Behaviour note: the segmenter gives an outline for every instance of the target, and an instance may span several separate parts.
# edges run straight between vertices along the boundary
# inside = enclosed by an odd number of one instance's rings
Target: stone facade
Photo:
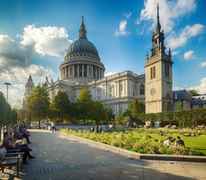
[[[51,99],[56,95],[58,91],[63,91],[67,93],[71,102],[74,102],[79,95],[80,89],[83,87],[87,87],[90,91],[93,99],[101,101],[105,104],[111,107],[114,113],[117,114],[125,111],[128,107],[129,102],[133,99],[137,97],[140,101],[144,102],[144,90],[145,92],[144,84],[145,80],[144,75],[138,75],[130,71],[126,71],[118,73],[105,77],[104,74],[105,68],[100,58],[95,46],[87,39],[87,32],[85,26],[83,18],[79,32],[79,38],[71,44],[68,50],[64,59],[64,62],[60,65],[61,79],[55,82],[48,83],[48,87],[49,93]]]
[[[90,91],[93,99],[101,101],[112,108],[115,115],[125,111],[128,107],[129,102],[136,98],[143,103],[145,102],[146,108],[146,113],[154,113],[172,110],[170,108],[172,96],[172,69],[171,52],[167,53],[165,52],[164,41],[164,35],[159,22],[159,16],[156,17],[158,18],[156,31],[154,31],[152,38],[152,48],[151,55],[147,58],[145,66],[145,74],[138,75],[130,71],[125,71],[104,77],[105,68],[101,60],[97,50],[93,43],[87,39],[87,33],[83,17],[80,27],[79,34],[79,38],[71,44],[65,56],[64,61],[60,66],[60,75],[61,79],[54,82],[49,82],[47,78],[46,82],[51,100],[57,93],[59,91],[63,91],[67,93],[71,102],[74,102],[78,98],[81,87],[87,87]],[[155,72],[155,78],[151,78],[154,74]]]
[[[87,39],[87,33],[83,17],[80,27],[79,34],[79,38],[71,44],[65,56],[64,61],[60,66],[60,75],[61,79],[56,81],[57,82],[49,81],[47,77],[45,84],[48,89],[49,95],[52,100],[59,91],[63,91],[67,93],[70,101],[75,102],[82,87],[87,87],[90,91],[93,99],[101,101],[112,108],[114,114],[118,114],[127,110],[129,102],[135,99],[145,103],[146,113],[155,113],[171,111],[189,110],[206,107],[206,95],[198,96],[192,96],[191,93],[185,90],[172,91],[172,84],[173,80],[172,75],[172,58],[170,49],[166,50],[164,43],[164,34],[159,21],[159,9],[157,6],[157,24],[152,36],[152,44],[151,53],[147,55],[145,66],[145,74],[138,75],[130,71],[125,71],[104,77],[105,68],[101,60],[97,50],[93,43]],[[30,76],[25,87],[25,94],[23,106],[26,109],[26,102],[25,100],[31,92],[34,86],[31,76]]]
[[[173,109],[173,104],[172,99],[173,101],[172,82],[172,64],[171,51],[166,52],[166,49],[164,43],[164,33],[161,29],[161,26],[159,20],[159,9],[157,6],[157,24],[152,36],[152,47],[151,52],[148,56],[146,60],[145,69],[145,107],[146,113],[154,113],[172,111]]]
[[[95,80],[85,84],[80,81],[80,82],[68,80],[60,80],[49,85],[48,89],[50,98],[52,98],[56,95],[58,91],[63,91],[67,93],[71,102],[74,102],[79,95],[80,89],[83,87],[88,87],[91,93],[92,99],[101,101],[105,104],[111,107],[114,113],[115,114],[119,114],[117,113],[123,112],[128,108],[128,104],[132,99],[137,98],[142,102],[144,102],[144,75],[138,75],[130,71],[124,71],[126,72],[117,73],[110,76],[107,76],[99,80]]]
[[[23,109],[25,109],[26,111],[27,107],[26,98],[30,95],[34,86],[34,85],[31,75],[30,75],[25,86],[25,89],[23,101]]]

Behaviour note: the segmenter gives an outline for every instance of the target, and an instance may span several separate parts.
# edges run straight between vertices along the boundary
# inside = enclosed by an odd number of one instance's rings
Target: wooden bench
[[[22,162],[22,154],[20,153],[11,153],[7,154],[5,158],[2,160],[0,160],[0,168],[4,174],[4,169],[7,168],[17,167],[16,168],[16,173],[17,177],[19,177],[19,173]]]

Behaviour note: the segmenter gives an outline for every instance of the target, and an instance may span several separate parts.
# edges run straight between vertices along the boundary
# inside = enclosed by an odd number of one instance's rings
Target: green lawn
[[[199,135],[201,136],[193,137],[184,137],[184,140],[187,147],[192,148],[190,149],[194,151],[194,155],[196,151],[198,154],[198,152],[204,154],[202,155],[206,155],[206,135]]]
[[[78,131],[62,129],[61,132],[68,134],[72,134],[81,137],[90,139],[96,141],[111,145],[129,150],[141,153],[162,154],[173,154],[196,155],[206,155],[206,131],[204,130],[199,131],[195,130],[187,129],[174,130],[168,129],[133,129],[125,131],[118,131],[98,133],[86,131]],[[163,141],[170,136],[177,138],[178,135],[183,139],[185,143],[185,147],[175,146],[174,142],[170,147],[163,146]]]

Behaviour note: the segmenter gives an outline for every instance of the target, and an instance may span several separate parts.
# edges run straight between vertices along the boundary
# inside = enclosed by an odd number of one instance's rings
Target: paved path
[[[140,180],[177,180],[206,179],[206,164],[202,163],[171,162],[155,161],[132,160],[112,153],[93,148],[93,147],[70,140],[59,138],[57,134],[52,134],[48,132],[32,132],[32,143],[33,153],[37,158],[29,161],[29,165],[25,165],[25,175],[23,179],[28,180]]]

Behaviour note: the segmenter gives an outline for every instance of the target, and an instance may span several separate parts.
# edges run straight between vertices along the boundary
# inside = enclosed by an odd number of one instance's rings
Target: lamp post
[[[6,91],[7,101],[8,103],[8,89],[11,84],[12,83],[7,82],[3,83],[6,85]]]

